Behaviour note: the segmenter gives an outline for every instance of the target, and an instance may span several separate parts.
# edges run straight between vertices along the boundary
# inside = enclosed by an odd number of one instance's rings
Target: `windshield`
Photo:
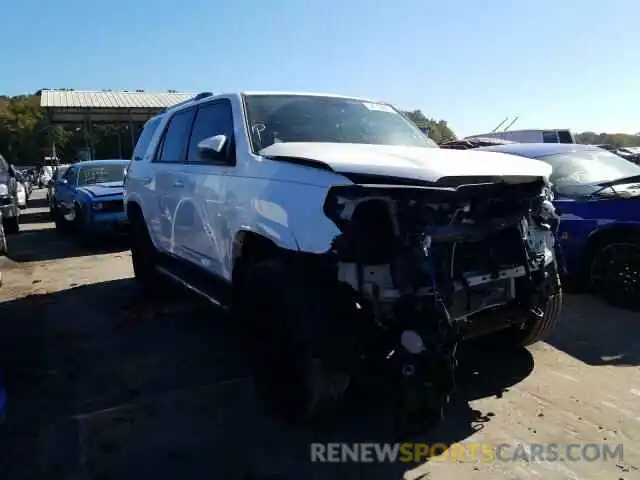
[[[538,158],[552,166],[553,170],[550,181],[557,186],[568,185],[585,185],[611,181],[633,176],[640,175],[640,166],[633,163],[611,152],[601,149],[581,150],[565,154],[547,156]]]
[[[110,182],[123,182],[126,165],[116,163],[118,164],[89,166],[81,168],[79,172],[78,183],[79,186]]]
[[[245,107],[254,153],[277,142],[313,142],[388,145],[438,148],[436,144],[391,106],[380,103],[371,103],[358,100],[324,96],[286,95],[246,95],[245,100]]]

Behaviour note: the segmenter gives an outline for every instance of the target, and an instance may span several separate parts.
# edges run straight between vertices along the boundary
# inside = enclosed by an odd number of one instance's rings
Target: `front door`
[[[182,166],[185,173],[182,201],[176,215],[176,228],[184,229],[185,234],[175,239],[181,250],[194,261],[211,273],[223,276],[224,254],[230,242],[226,219],[224,200],[226,196],[227,173],[235,167],[234,129],[231,103],[226,99],[217,99],[200,105],[196,114],[187,150],[187,162]],[[223,134],[227,140],[226,147],[218,159],[202,158],[199,154],[197,146],[203,139]]]

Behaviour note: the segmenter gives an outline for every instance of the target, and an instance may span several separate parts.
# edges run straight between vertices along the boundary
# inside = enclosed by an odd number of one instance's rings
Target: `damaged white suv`
[[[506,343],[530,344],[552,330],[561,309],[561,291],[554,252],[554,233],[557,223],[548,185],[551,167],[538,161],[489,152],[440,149],[392,106],[384,103],[330,95],[275,93],[239,93],[220,95],[203,93],[160,114],[147,122],[126,175],[125,206],[132,228],[132,258],[136,279],[155,296],[166,278],[177,281],[217,304],[232,309],[233,319],[246,344],[259,386],[280,412],[296,419],[309,418],[337,403],[353,380],[372,373],[405,399],[419,397],[419,409],[438,413],[449,400],[455,385],[456,349],[461,340],[493,332]]]

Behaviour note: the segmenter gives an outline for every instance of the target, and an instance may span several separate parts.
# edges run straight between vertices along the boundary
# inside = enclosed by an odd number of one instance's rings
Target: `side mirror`
[[[215,161],[220,161],[224,159],[224,151],[228,141],[227,137],[224,135],[216,135],[216,136],[205,138],[197,144],[198,152],[199,156],[204,160]]]

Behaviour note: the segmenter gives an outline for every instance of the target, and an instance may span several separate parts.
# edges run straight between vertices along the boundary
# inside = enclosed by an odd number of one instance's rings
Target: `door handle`
[[[178,180],[177,180],[173,183],[173,187],[178,188],[182,188],[184,187],[184,183]]]
[[[142,177],[141,180],[142,184],[146,185],[152,182],[153,179],[150,177]]]

